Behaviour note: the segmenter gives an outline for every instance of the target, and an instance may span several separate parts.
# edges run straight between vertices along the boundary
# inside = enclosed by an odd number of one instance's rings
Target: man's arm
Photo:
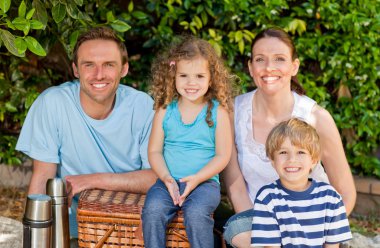
[[[126,191],[134,193],[146,193],[150,187],[154,184],[157,178],[156,174],[150,169],[141,170],[124,173],[101,173],[78,175],[70,175],[65,177],[67,185],[67,190],[69,199],[71,199],[74,195],[79,193],[84,190],[93,188],[109,190],[122,191]]]
[[[28,194],[46,194],[46,184],[48,179],[56,177],[57,165],[53,163],[44,162],[37,160],[33,160],[33,171],[30,183],[29,185]]]

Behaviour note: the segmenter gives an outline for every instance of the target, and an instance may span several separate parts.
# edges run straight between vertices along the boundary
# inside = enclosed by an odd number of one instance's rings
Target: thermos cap
[[[51,219],[52,218],[51,205],[51,199],[52,198],[47,195],[39,194],[32,194],[27,196],[27,198],[24,218],[33,221],[46,221]]]
[[[46,194],[52,197],[66,197],[67,195],[65,185],[62,179],[60,178],[51,178],[53,179],[48,179],[46,186]]]

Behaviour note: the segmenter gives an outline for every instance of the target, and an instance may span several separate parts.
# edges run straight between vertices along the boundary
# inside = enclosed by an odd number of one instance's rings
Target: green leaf
[[[75,4],[71,2],[69,2],[66,6],[67,13],[74,19],[78,19],[78,16],[79,10]]]
[[[119,20],[116,20],[111,23],[112,28],[119,32],[125,32],[131,28],[131,26],[124,22]]]
[[[9,10],[11,4],[11,0],[1,0],[0,2],[0,6],[1,10],[5,13]]]
[[[7,111],[12,112],[17,112],[17,108],[16,107],[11,104],[13,103],[7,102],[6,101],[5,107]]]
[[[22,1],[19,6],[18,11],[18,16],[24,18],[25,18],[26,10],[26,5],[24,1]]]
[[[15,45],[18,50],[18,53],[21,54],[25,53],[25,52],[27,49],[27,44],[24,40],[23,38],[19,37],[18,36],[15,40]]]
[[[106,15],[107,21],[107,22],[111,22],[115,21],[115,18],[112,12],[113,11],[108,11]]]
[[[201,29],[203,25],[201,20],[198,16],[194,16],[193,22],[194,20],[195,23],[197,28],[200,29]]]
[[[39,21],[35,20],[30,20],[30,25],[31,29],[36,29],[34,30],[42,29],[44,28],[43,24]]]
[[[215,38],[216,34],[215,30],[213,29],[208,29],[209,33],[209,35],[213,38]]]
[[[20,54],[18,51],[18,50],[15,45],[15,38],[9,31],[2,29],[0,29],[0,38],[9,52],[16,56],[23,57],[26,55],[24,54]]]
[[[24,32],[24,35],[26,35],[28,34],[30,29],[30,25],[29,21],[28,21],[24,18],[20,17],[16,17],[12,22],[12,23],[16,28],[16,29],[20,30]]]
[[[26,15],[26,19],[29,20],[32,18],[35,11],[35,8],[33,8],[29,11],[28,12]]]
[[[65,18],[66,14],[66,6],[64,4],[58,3],[57,5],[53,6],[52,11],[52,16],[55,22],[58,23],[59,23]]]
[[[145,12],[139,11],[134,11],[132,12],[132,16],[133,16],[138,19],[145,19],[147,18],[147,14],[143,13]]]
[[[42,56],[46,56],[46,52],[45,51],[36,39],[30,36],[24,37],[27,44],[29,50],[37,55]]]
[[[132,12],[134,8],[134,4],[132,0],[128,5],[128,12]]]
[[[82,6],[83,4],[83,0],[74,0],[77,5]]]
[[[35,10],[34,17],[38,20],[43,24],[44,28],[46,27],[48,21],[48,17],[47,12],[45,6],[41,1],[37,0],[33,0],[32,5]]]
[[[240,42],[242,40],[243,36],[242,30],[241,32],[240,30],[235,33],[235,37],[233,38],[235,38],[235,42]]]
[[[73,51],[73,49],[76,43],[80,33],[77,29],[75,32],[74,30],[73,34],[72,32],[69,38],[70,46],[70,47]]]
[[[242,38],[238,43],[239,50],[241,54],[244,54],[244,41]]]
[[[7,25],[7,27],[13,30],[16,30],[16,28],[12,23],[11,21],[7,19],[6,21]]]

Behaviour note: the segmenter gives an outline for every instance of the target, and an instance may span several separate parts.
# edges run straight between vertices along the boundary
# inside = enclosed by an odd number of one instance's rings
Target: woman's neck
[[[272,120],[277,123],[285,119],[289,118],[293,110],[294,104],[294,97],[291,91],[280,92],[276,94],[270,95],[265,95],[261,90],[257,90],[254,97],[253,106],[255,114],[256,115],[263,117],[268,120]]]

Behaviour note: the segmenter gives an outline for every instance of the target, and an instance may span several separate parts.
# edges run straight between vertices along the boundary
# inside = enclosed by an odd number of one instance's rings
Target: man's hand
[[[165,177],[164,182],[166,186],[173,201],[174,205],[178,205],[179,203],[179,196],[180,198],[179,188],[177,183],[174,179],[174,178],[170,176],[166,176],[168,177]]]
[[[186,198],[199,184],[200,183],[198,178],[196,175],[192,175],[190,176],[185,177],[181,179],[180,178],[180,182],[185,182],[186,184],[185,190],[184,191],[182,195],[180,196],[179,201],[179,206],[181,207]]]
[[[92,188],[93,182],[96,182],[95,175],[96,174],[87,174],[83,175],[70,175],[65,177],[66,183],[66,187],[68,198],[68,205],[71,206],[71,202],[73,197],[77,194],[87,189],[88,189]]]

